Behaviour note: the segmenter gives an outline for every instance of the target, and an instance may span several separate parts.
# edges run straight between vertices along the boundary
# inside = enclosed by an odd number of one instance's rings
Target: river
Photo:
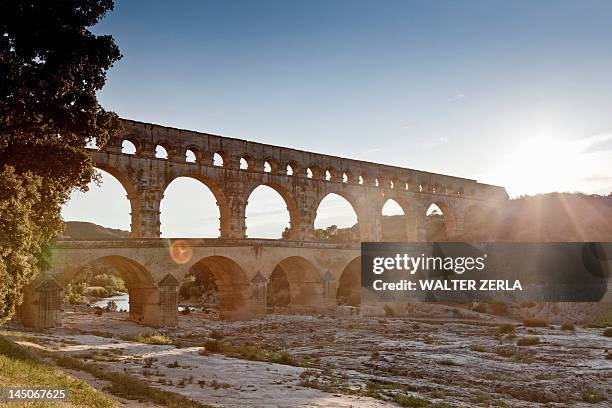
[[[95,301],[90,304],[91,307],[96,307],[105,308],[109,301],[114,301],[117,306],[117,311],[122,311],[129,312],[129,294],[125,293],[105,298],[101,298]],[[182,306],[178,306],[178,311],[182,311],[186,308]],[[190,307],[191,310],[201,310],[201,308],[194,307]]]

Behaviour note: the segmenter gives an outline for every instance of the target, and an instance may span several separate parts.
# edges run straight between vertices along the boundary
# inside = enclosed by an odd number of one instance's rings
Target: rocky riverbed
[[[520,322],[484,314],[475,315],[468,310],[440,307],[429,317],[369,317],[352,314],[345,309],[334,315],[269,315],[265,319],[242,322],[208,320],[197,312],[180,316],[180,328],[163,333],[128,322],[126,313],[106,313],[101,317],[80,309],[65,312],[65,327],[42,334],[31,334],[22,342],[54,353],[104,365],[107,369],[129,373],[158,387],[219,407],[281,407],[480,406],[534,407],[539,406],[608,406],[612,400],[612,338],[604,336],[602,328],[534,323],[534,327],[527,327]]]

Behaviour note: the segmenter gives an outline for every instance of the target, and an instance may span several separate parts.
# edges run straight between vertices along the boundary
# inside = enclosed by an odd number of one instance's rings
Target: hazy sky
[[[435,1],[130,1],[116,1],[115,8],[94,31],[113,35],[125,57],[109,72],[107,85],[99,95],[102,104],[122,117],[308,150],[472,178],[506,186],[511,196],[558,190],[608,194],[612,188],[612,1]],[[106,198],[111,192],[126,196],[110,181],[99,191],[75,199],[64,212],[66,219],[83,219],[126,227]],[[178,182],[163,204],[166,212],[181,214],[187,204],[200,211],[202,222],[209,230],[216,208],[198,204],[194,191],[207,191]],[[278,214],[270,215],[271,194],[261,193],[262,209],[252,210],[262,232]],[[192,217],[182,221],[164,213],[161,226],[171,233],[193,228]],[[331,200],[329,215],[339,214],[341,202]]]

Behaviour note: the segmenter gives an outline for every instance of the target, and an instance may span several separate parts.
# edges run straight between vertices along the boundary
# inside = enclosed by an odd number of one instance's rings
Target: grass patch
[[[520,346],[527,346],[536,345],[540,343],[540,338],[536,336],[526,336],[519,338],[517,341],[517,345]]]
[[[528,327],[547,327],[548,325],[546,321],[542,319],[532,318],[527,318],[523,320],[523,326]]]
[[[38,357],[16,344],[0,336],[0,383],[4,386],[34,387],[41,388],[65,388],[68,392],[68,403],[42,404],[36,406],[58,406],[63,407],[84,406],[98,408],[114,407],[115,403],[112,399],[96,390],[83,381],[71,377],[61,372],[51,365],[41,361]]]
[[[486,352],[486,350],[484,347],[484,346],[478,344],[474,344],[470,345],[470,351],[481,352]]]
[[[424,399],[418,397],[407,395],[398,395],[393,396],[393,401],[399,405],[405,407],[413,407],[417,408],[422,407],[429,407],[430,405],[428,401]]]
[[[262,361],[287,365],[302,367],[307,364],[303,361],[298,359],[285,351],[277,351],[254,346],[243,345],[241,346],[233,346],[230,344],[225,344],[217,340],[209,340],[204,345],[205,349],[199,353],[206,356],[210,353],[220,353],[230,357],[239,358],[254,361]]]
[[[97,378],[107,381],[111,384],[105,389],[114,395],[131,400],[148,401],[168,407],[181,408],[210,408],[210,406],[189,399],[180,395],[152,387],[145,382],[130,375],[122,373],[110,371],[105,367],[97,364],[86,364],[79,360],[71,357],[60,357],[52,356],[58,365],[62,367],[88,372]]]
[[[437,364],[447,366],[461,366],[461,364],[451,359],[445,359],[437,361]]]
[[[132,340],[141,343],[155,345],[168,345],[172,344],[172,339],[165,334],[161,333],[154,333],[152,334],[139,334],[133,337]]]
[[[599,391],[595,389],[590,388],[582,391],[581,396],[583,401],[589,403],[598,403],[604,401],[605,399],[604,395]]]

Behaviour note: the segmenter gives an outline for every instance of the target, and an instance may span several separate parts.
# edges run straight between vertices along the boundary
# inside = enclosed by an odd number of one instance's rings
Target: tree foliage
[[[88,28],[96,24],[113,6],[113,0],[76,0],[40,1],[0,0],[0,302],[0,322],[10,317],[19,301],[22,287],[33,279],[38,271],[45,267],[44,258],[45,248],[63,229],[60,210],[74,188],[85,191],[95,172],[86,147],[91,142],[101,147],[120,127],[119,119],[114,113],[105,111],[97,101],[96,92],[102,88],[106,80],[106,72],[121,56],[111,36],[94,35]]]

